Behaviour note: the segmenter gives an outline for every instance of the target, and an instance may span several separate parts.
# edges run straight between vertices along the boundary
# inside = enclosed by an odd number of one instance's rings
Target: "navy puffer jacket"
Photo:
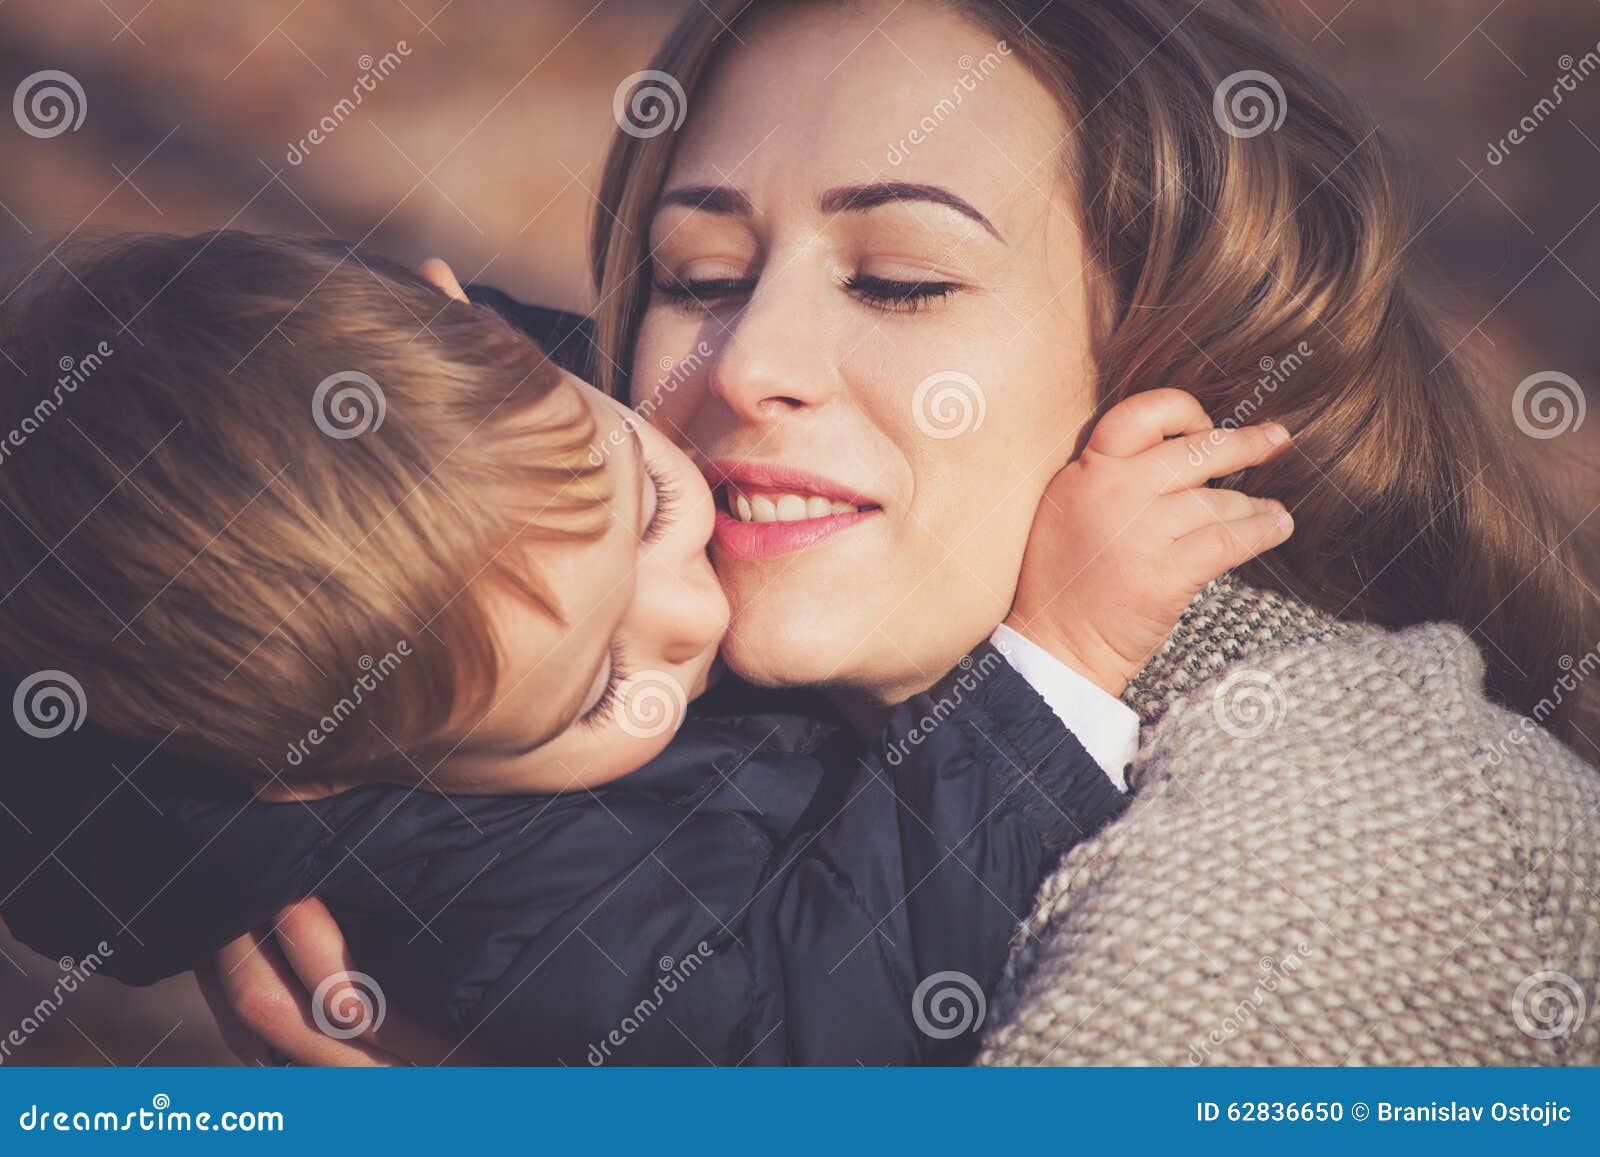
[[[482,1051],[521,1063],[605,1064],[958,1063],[975,1052],[981,997],[999,977],[1012,938],[1038,884],[1064,850],[1122,811],[1123,797],[1032,688],[985,642],[942,682],[894,711],[879,742],[868,746],[811,695],[768,695],[731,681],[706,698],[666,752],[645,768],[597,791],[545,796],[450,797],[399,788],[365,788],[315,803],[257,803],[223,790],[199,768],[86,727],[48,740],[29,737],[7,719],[0,751],[0,907],[13,933],[46,956],[82,958],[105,941],[104,972],[136,984],[184,971],[299,896],[320,895],[338,918],[360,968],[375,977],[386,999]],[[549,327],[561,315],[506,309],[560,353]]]

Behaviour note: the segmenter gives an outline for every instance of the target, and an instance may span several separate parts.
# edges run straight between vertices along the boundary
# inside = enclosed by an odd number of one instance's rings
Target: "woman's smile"
[[[728,560],[757,559],[808,549],[882,512],[881,505],[852,488],[828,478],[787,466],[720,460],[705,466],[706,476],[718,499],[713,549],[717,556]]]

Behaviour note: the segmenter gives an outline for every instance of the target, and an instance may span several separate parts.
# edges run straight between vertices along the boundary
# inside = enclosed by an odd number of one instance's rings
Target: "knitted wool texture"
[[[1557,741],[1485,698],[1480,652],[1456,625],[1430,624],[1396,632],[1334,620],[1290,599],[1225,579],[1208,587],[1125,697],[1145,721],[1143,744],[1128,778],[1135,797],[1123,818],[1070,852],[1043,887],[991,1008],[980,1064],[1497,1065],[1600,1064],[1600,775]]]

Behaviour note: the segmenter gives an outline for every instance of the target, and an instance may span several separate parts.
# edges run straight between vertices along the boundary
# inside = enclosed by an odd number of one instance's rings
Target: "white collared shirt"
[[[1036,691],[1121,792],[1127,790],[1125,770],[1138,749],[1140,721],[1135,711],[1060,661],[1043,648],[1003,623],[991,634],[990,640],[1013,667]]]

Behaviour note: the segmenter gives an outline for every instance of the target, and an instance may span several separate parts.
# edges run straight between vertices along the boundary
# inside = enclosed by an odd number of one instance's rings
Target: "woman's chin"
[[[772,604],[777,600],[766,599],[765,605],[742,611],[736,605],[721,651],[721,660],[733,674],[754,685],[771,688],[813,686],[852,681],[865,657],[862,636],[868,631],[864,625],[858,630],[836,618],[828,622],[824,615],[811,616],[798,609],[782,610]]]

